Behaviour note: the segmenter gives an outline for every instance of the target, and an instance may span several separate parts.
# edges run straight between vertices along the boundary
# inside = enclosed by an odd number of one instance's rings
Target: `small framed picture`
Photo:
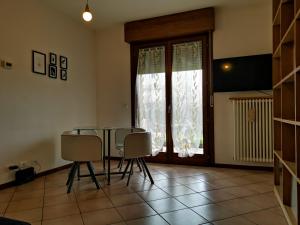
[[[52,78],[56,79],[57,77],[57,66],[53,65],[49,65],[49,77]]]
[[[60,70],[60,74],[61,80],[62,80],[66,81],[67,79],[67,70],[63,69]]]
[[[57,55],[55,53],[51,53],[49,54],[50,60],[50,64],[52,65],[56,65],[57,63]]]
[[[68,67],[68,61],[67,57],[63,56],[60,56],[60,68],[63,69],[67,69]]]
[[[33,50],[32,53],[32,72],[35,73],[39,74],[46,75],[46,54],[36,51]]]

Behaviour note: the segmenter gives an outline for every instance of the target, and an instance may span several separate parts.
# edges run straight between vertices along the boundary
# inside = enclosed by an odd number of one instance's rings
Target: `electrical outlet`
[[[36,165],[38,165],[39,164],[37,160],[33,160],[32,163]]]
[[[22,169],[26,168],[27,167],[27,163],[29,162],[26,161],[20,161],[19,164],[19,168]]]
[[[11,172],[12,171],[19,169],[19,166],[17,165],[12,165],[8,166],[8,168]]]
[[[41,166],[39,162],[37,161],[39,160],[29,160],[27,161],[21,161],[16,165],[20,168],[18,169],[24,169],[29,167],[33,167],[36,171],[40,171],[41,170]]]
[[[13,64],[11,63],[13,62],[9,62],[1,59],[0,62],[0,66],[5,69],[12,69]]]
[[[41,166],[39,162],[37,161],[39,160],[31,160],[33,161],[28,161],[28,162],[27,166],[31,166],[35,168],[34,169],[38,172],[41,170]]]

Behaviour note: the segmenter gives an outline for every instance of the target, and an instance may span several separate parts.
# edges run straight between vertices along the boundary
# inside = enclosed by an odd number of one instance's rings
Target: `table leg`
[[[108,185],[110,185],[110,165],[111,167],[110,162],[111,149],[111,145],[110,147],[111,143],[110,144],[111,140],[111,137],[110,139],[111,134],[111,130],[109,128],[108,130],[108,145],[107,143],[108,149]]]

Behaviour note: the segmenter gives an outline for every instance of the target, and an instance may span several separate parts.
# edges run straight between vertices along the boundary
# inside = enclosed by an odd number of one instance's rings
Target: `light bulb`
[[[85,10],[82,15],[83,19],[87,22],[90,22],[92,19],[92,15],[89,9],[89,7],[87,3],[85,9]]]

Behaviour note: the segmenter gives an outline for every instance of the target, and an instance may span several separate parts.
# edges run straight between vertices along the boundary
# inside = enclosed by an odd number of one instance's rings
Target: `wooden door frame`
[[[172,61],[171,48],[167,48],[167,46],[178,42],[185,42],[198,40],[202,40],[205,47],[202,48],[203,54],[203,69],[207,79],[203,80],[206,92],[203,92],[203,107],[203,117],[203,121],[206,121],[206,124],[203,124],[204,144],[204,148],[207,154],[184,158],[178,158],[177,153],[170,153],[167,149],[167,153],[160,153],[154,157],[148,157],[146,161],[161,163],[192,165],[213,165],[215,161],[214,158],[214,116],[213,103],[211,102],[213,93],[212,88],[212,32],[207,32],[183,37],[166,39],[155,41],[130,43],[131,77],[131,122],[132,126],[135,126],[136,108],[136,83],[138,55],[138,49],[155,46],[164,46],[166,47],[166,102],[166,106],[170,105],[171,93],[171,76],[167,75],[173,72],[171,65]],[[167,109],[166,112],[166,136],[167,146],[171,146],[173,149],[171,137],[171,119],[168,115]],[[171,60],[167,63],[167,59]]]

